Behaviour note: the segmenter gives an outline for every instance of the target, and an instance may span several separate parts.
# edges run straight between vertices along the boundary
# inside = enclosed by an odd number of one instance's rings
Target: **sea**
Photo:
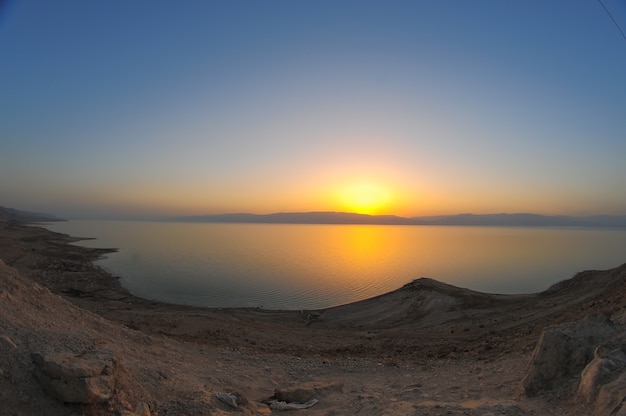
[[[626,228],[432,226],[204,223],[91,220],[73,220],[44,224],[47,229],[77,237],[90,238],[74,243],[82,246],[119,249],[95,263],[120,280],[122,285],[136,296],[172,303],[206,307],[254,307],[270,309],[319,309],[362,300],[397,289],[417,278],[426,277],[457,286],[488,293],[515,294],[538,292],[583,270],[601,270],[616,267],[626,262]]]

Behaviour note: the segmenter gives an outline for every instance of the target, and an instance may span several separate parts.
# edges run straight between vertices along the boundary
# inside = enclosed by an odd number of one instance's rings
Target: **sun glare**
[[[356,213],[373,215],[381,213],[389,204],[391,196],[388,190],[378,185],[370,183],[362,183],[346,187],[342,194],[342,204],[345,210]]]

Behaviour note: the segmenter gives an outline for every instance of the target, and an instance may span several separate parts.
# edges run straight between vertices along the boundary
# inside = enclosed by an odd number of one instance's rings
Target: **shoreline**
[[[0,224],[0,276],[7,287],[0,291],[0,342],[10,346],[8,359],[0,357],[0,390],[9,392],[3,399],[15,414],[38,415],[44,409],[53,416],[67,414],[69,408],[77,412],[101,415],[115,413],[129,415],[141,405],[151,410],[147,414],[216,414],[233,411],[215,398],[218,392],[232,392],[245,399],[237,414],[256,415],[274,414],[262,401],[284,388],[311,389],[320,402],[306,412],[311,415],[350,414],[381,415],[385,414],[456,415],[482,415],[490,412],[508,416],[577,414],[582,405],[565,400],[560,391],[535,398],[523,397],[520,385],[539,336],[546,326],[578,320],[591,313],[616,314],[626,309],[626,265],[603,271],[586,271],[534,295],[492,295],[455,287],[430,279],[418,279],[397,290],[356,303],[312,311],[276,311],[254,308],[199,308],[146,300],[133,296],[121,286],[118,280],[93,264],[94,259],[108,251],[69,244],[74,238],[34,226]],[[113,352],[123,367],[114,398],[105,405],[65,405],[51,400],[33,383],[31,354],[40,350],[67,351],[76,355]],[[19,391],[28,391],[29,401],[20,401]]]
[[[477,230],[441,227],[430,231],[393,231],[391,226],[371,234],[390,239],[390,243],[367,244],[368,256],[364,244],[344,246],[347,239],[361,234],[344,227],[337,232],[323,226],[311,233],[305,225],[283,233],[280,226],[275,238],[271,227],[261,231],[253,226],[240,230],[234,226],[233,235],[221,243],[212,236],[231,232],[231,228],[204,228],[204,226],[133,222],[129,223],[86,220],[46,227],[52,231],[77,236],[96,236],[100,241],[78,242],[88,247],[124,247],[120,255],[110,255],[106,261],[96,262],[117,278],[135,296],[165,303],[205,308],[262,308],[277,310],[323,309],[362,300],[397,289],[418,277],[433,277],[454,285],[491,294],[536,294],[588,267],[604,269],[620,264],[624,257],[618,248],[626,235],[621,231],[559,229],[555,231],[532,228],[493,231],[484,226]],[[409,238],[434,241],[426,249],[413,253],[415,247]],[[271,248],[266,248],[262,241],[271,237]],[[335,243],[329,246],[318,237]],[[130,234],[134,235],[131,241],[125,241]],[[244,244],[247,252],[240,252]]]
[[[135,296],[122,286],[119,279],[92,263],[102,256],[118,250],[114,248],[92,248],[69,244],[90,237],[76,237],[54,232],[34,225],[13,225],[28,234],[28,238],[22,238],[25,252],[41,257],[40,262],[47,263],[45,268],[8,263],[52,291],[65,297],[81,307],[133,328],[150,332],[166,334],[188,340],[201,338],[185,325],[173,322],[163,323],[158,322],[168,316],[173,321],[204,321],[223,320],[230,323],[234,320],[253,327],[260,324],[274,326],[273,331],[315,330],[323,333],[340,329],[345,331],[354,328],[383,332],[406,331],[409,338],[427,337],[430,343],[442,343],[438,354],[445,357],[457,348],[448,341],[457,339],[483,342],[484,335],[496,331],[509,342],[514,341],[518,346],[527,341],[527,348],[539,334],[547,319],[555,323],[580,318],[585,310],[584,303],[604,292],[606,288],[589,288],[592,284],[583,282],[582,276],[600,271],[586,271],[551,286],[542,292],[513,295],[490,294],[457,287],[427,278],[417,279],[396,290],[357,302],[327,308],[307,310],[276,310],[253,307],[213,308],[174,304]],[[439,308],[425,305],[439,302]],[[612,270],[626,269],[625,264]],[[409,295],[410,302],[402,302]]]

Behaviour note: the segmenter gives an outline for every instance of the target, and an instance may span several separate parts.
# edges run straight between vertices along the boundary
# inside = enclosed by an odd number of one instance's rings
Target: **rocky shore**
[[[622,404],[626,395],[626,313],[626,266],[604,271],[585,271],[537,295],[491,295],[458,288],[429,279],[418,279],[392,292],[361,302],[323,310],[301,311],[272,311],[246,308],[210,309],[172,305],[136,298],[120,287],[117,280],[91,264],[111,249],[90,249],[68,244],[76,239],[35,227],[0,221],[0,401],[3,415],[133,414],[137,415],[222,414],[267,415],[288,411],[311,415],[613,415],[626,414]]]

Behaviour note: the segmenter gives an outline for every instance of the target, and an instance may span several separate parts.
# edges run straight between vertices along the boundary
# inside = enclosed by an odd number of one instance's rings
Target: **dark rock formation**
[[[343,384],[335,382],[327,383],[321,383],[305,383],[295,386],[286,388],[276,389],[275,392],[274,398],[280,401],[287,402],[304,403],[313,399],[317,399],[330,393],[341,393],[343,388]]]
[[[117,358],[110,354],[101,352],[78,355],[67,353],[49,353],[45,354],[37,353],[31,354],[35,365],[35,378],[46,392],[53,397],[65,403],[79,403],[86,404],[107,402],[113,394],[119,362]]]
[[[530,367],[522,382],[526,395],[533,396],[552,390],[560,390],[572,395],[573,399],[591,407],[594,415],[626,415],[626,325],[613,321],[607,315],[593,314],[580,321],[546,328],[542,334],[533,355]]]

